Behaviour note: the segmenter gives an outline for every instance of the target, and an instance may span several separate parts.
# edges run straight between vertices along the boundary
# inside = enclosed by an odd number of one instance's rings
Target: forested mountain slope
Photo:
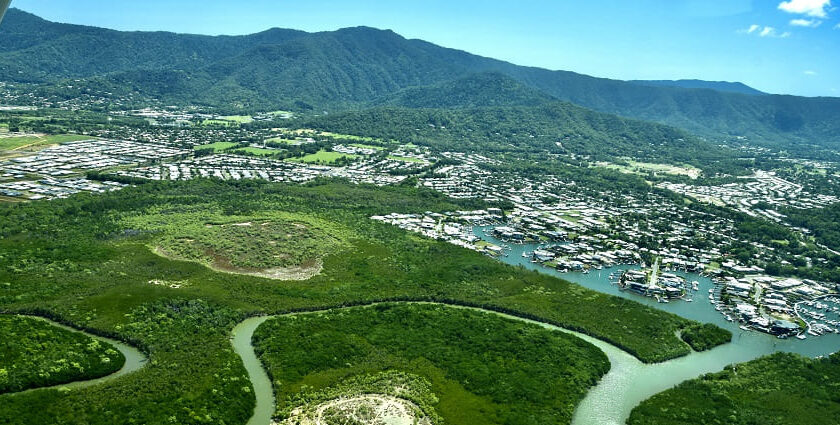
[[[195,103],[222,106],[237,105],[247,109],[288,108],[336,111],[376,105],[391,97],[390,103],[406,106],[447,107],[446,100],[436,104],[434,97],[418,98],[409,89],[426,86],[453,91],[465,88],[459,82],[475,74],[503,74],[544,95],[603,112],[676,126],[701,135],[722,139],[743,136],[757,143],[801,149],[840,146],[840,99],[733,93],[720,85],[709,88],[674,87],[670,84],[643,84],[592,77],[571,72],[522,67],[417,40],[408,40],[392,32],[363,27],[316,33],[277,29],[246,36],[202,36],[155,32],[125,32],[49,22],[12,8],[0,28],[0,80],[36,82],[62,87],[72,78],[74,84],[112,92],[133,91],[174,103]],[[504,99],[504,86],[495,94],[473,93],[472,107],[486,105],[486,98]],[[521,106],[523,96],[514,96],[505,106]]]

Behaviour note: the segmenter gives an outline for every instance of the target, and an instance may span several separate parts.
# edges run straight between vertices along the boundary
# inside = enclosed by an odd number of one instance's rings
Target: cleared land
[[[150,365],[137,372],[103,384],[67,392],[47,391],[0,396],[0,416],[14,424],[59,423],[95,425],[186,423],[246,423],[254,411],[254,395],[241,359],[230,346],[231,329],[247,316],[336,307],[387,300],[432,300],[456,302],[531,317],[596,336],[628,350],[647,363],[685,355],[691,349],[675,335],[694,322],[627,300],[594,292],[554,277],[511,267],[478,253],[412,234],[369,218],[386,212],[415,213],[487,208],[487,204],[476,200],[455,200],[429,190],[410,186],[376,187],[321,181],[305,185],[254,182],[223,182],[199,179],[187,182],[150,183],[98,196],[80,196],[37,204],[0,205],[0,309],[7,311],[47,311],[79,326],[101,330],[148,352]],[[202,229],[223,231],[207,226],[269,222],[309,224],[316,240],[326,235],[348,245],[333,251],[312,251],[322,257],[322,272],[305,281],[275,281],[242,274],[217,272],[206,266],[202,251],[187,243],[203,260],[179,261],[153,254],[150,249],[168,238],[189,237]],[[270,250],[250,238],[245,244],[230,244],[234,254]],[[468,397],[450,402],[435,389],[441,410],[444,404],[474,400]],[[478,360],[463,367],[482,371],[485,365]],[[430,364],[415,356],[417,368]],[[466,395],[455,386],[447,390]],[[566,385],[580,385],[569,378]],[[370,394],[388,394],[378,389]]]
[[[318,409],[366,394],[398,396],[381,388],[405,388],[405,384],[382,384],[377,390],[363,385],[369,377],[389,371],[417,376],[430,383],[425,399],[403,397],[419,406],[429,416],[437,415],[446,424],[469,424],[520,423],[523,417],[539,418],[540,423],[570,423],[574,406],[609,368],[607,357],[594,346],[571,335],[485,313],[438,305],[408,304],[387,304],[322,313],[280,317],[268,321],[258,328],[254,336],[256,351],[277,383],[278,416],[281,420],[296,416],[318,417]]]
[[[332,164],[342,158],[355,159],[359,156],[348,154],[321,150],[321,151],[298,158],[289,159],[289,161],[296,162],[300,162],[314,164]]]
[[[179,212],[153,213],[127,220],[131,226],[164,234],[154,243],[153,252],[169,258],[198,262],[218,271],[284,280],[303,280],[310,279],[321,271],[323,257],[347,247],[346,239],[351,233],[322,220],[301,214],[270,213],[254,217],[226,217],[218,212]]]
[[[341,398],[325,402],[308,411],[295,412],[289,419],[283,421],[283,425],[318,425],[343,424],[386,425],[432,425],[431,420],[427,417],[418,417],[418,407],[409,401],[402,399],[379,394],[368,394],[350,398]]]
[[[271,156],[276,155],[282,151],[280,151],[275,149],[271,149],[251,147],[246,147],[244,148],[236,149],[231,152],[236,153],[241,153],[253,155],[258,156]]]
[[[229,121],[241,124],[245,124],[250,123],[254,121],[253,117],[248,115],[231,115],[229,116],[225,116],[219,117],[225,121]]]
[[[85,335],[56,327],[45,321],[34,318],[0,315],[0,394],[96,378],[110,374],[120,369],[125,362],[125,358],[115,347]]]
[[[666,164],[648,163],[631,160],[625,160],[626,164],[616,164],[605,162],[600,162],[595,165],[606,168],[613,169],[623,172],[644,175],[651,173],[657,174],[682,175],[696,179],[702,174],[702,170],[692,166],[681,166]]]
[[[93,139],[89,136],[69,134],[57,135],[34,134],[28,135],[20,135],[5,133],[0,133],[0,157],[11,156],[38,151],[53,145],[77,141],[88,140]]]
[[[229,142],[216,142],[214,143],[196,146],[195,145],[194,150],[199,151],[208,150],[212,150],[215,152],[222,152],[233,147],[237,146],[237,143]]]

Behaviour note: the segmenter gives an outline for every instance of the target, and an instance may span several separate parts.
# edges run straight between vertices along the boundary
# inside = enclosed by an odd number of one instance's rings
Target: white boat
[[[745,331],[749,331],[751,330],[747,327],[743,325],[739,326],[740,329]]]
[[[795,336],[797,337],[796,338],[801,340],[805,340],[807,337],[803,334],[799,334]]]

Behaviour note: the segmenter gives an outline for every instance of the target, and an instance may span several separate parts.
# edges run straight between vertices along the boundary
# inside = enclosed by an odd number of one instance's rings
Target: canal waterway
[[[840,350],[840,335],[830,334],[801,340],[794,338],[782,339],[760,332],[741,330],[737,322],[729,322],[707,299],[708,290],[716,287],[712,280],[699,274],[679,272],[675,273],[700,284],[692,302],[677,300],[666,303],[658,303],[655,299],[620,290],[609,278],[612,273],[638,267],[624,266],[611,267],[584,273],[580,272],[562,273],[532,262],[529,254],[541,246],[536,244],[507,244],[493,237],[489,227],[476,227],[474,231],[476,235],[489,242],[506,247],[506,255],[498,258],[505,263],[548,274],[567,280],[596,291],[634,300],[654,308],[670,312],[686,318],[706,323],[712,323],[733,333],[733,342],[705,352],[697,353],[662,363],[646,365],[621,350],[615,352],[598,345],[610,358],[612,369],[596,387],[592,388],[575,412],[573,425],[615,425],[624,424],[633,408],[646,399],[686,380],[695,378],[707,373],[720,371],[727,365],[744,362],[779,351],[796,353],[811,357],[824,356]]]
[[[587,394],[576,410],[572,421],[572,425],[624,425],[633,408],[646,399],[687,380],[696,378],[707,373],[720,371],[727,365],[749,361],[779,351],[798,353],[810,357],[826,355],[840,350],[840,335],[832,334],[800,340],[794,338],[780,339],[763,333],[741,330],[737,323],[727,321],[707,299],[708,290],[716,286],[711,279],[692,273],[676,273],[700,284],[693,303],[679,300],[661,304],[654,299],[623,291],[610,282],[610,274],[633,267],[629,266],[612,267],[585,273],[561,273],[531,262],[529,253],[538,248],[536,244],[507,244],[494,238],[486,227],[476,227],[475,234],[485,240],[506,247],[506,255],[498,258],[503,262],[548,274],[576,283],[593,290],[625,298],[690,319],[706,323],[713,323],[734,333],[732,342],[705,352],[696,352],[680,358],[657,364],[645,364],[630,354],[610,344],[587,335],[543,323],[490,311],[487,312],[530,323],[536,323],[546,328],[573,334],[595,345],[606,354],[611,364],[610,371]],[[271,383],[252,347],[253,332],[270,317],[256,317],[245,320],[234,329],[232,340],[235,350],[242,358],[256,393],[257,402],[254,415],[247,425],[269,425],[275,406],[275,402]]]

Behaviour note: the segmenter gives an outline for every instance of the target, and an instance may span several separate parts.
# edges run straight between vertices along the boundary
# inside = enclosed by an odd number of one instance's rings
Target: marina
[[[720,368],[742,358],[746,361],[768,354],[779,351],[796,353],[810,357],[824,356],[840,350],[840,334],[826,333],[818,337],[780,339],[770,334],[742,329],[740,323],[730,316],[731,321],[717,309],[721,286],[710,277],[690,272],[674,271],[673,274],[684,278],[689,282],[697,282],[696,295],[709,293],[710,302],[684,302],[680,300],[667,303],[658,302],[655,298],[641,296],[631,291],[624,291],[609,278],[626,270],[640,270],[640,266],[615,265],[585,273],[581,271],[564,273],[532,262],[528,256],[522,257],[523,253],[532,252],[544,246],[540,244],[508,244],[494,237],[487,226],[476,226],[473,230],[476,236],[490,243],[504,246],[508,255],[498,257],[499,261],[552,275],[596,291],[625,298],[693,320],[705,323],[712,323],[733,333],[733,342],[710,351],[724,353],[720,359]],[[730,360],[725,356],[733,356]]]

